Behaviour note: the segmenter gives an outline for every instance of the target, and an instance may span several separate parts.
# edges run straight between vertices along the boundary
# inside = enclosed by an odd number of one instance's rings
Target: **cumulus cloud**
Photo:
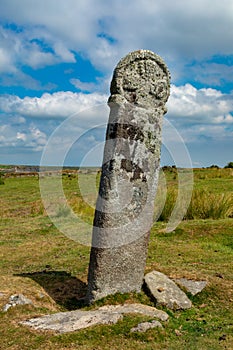
[[[94,93],[86,94],[82,93],[64,92],[61,91],[53,94],[46,93],[39,97],[31,97],[19,98],[18,96],[6,95],[0,97],[0,108],[9,116],[11,116],[10,121],[16,130],[14,140],[23,141],[27,141],[33,137],[38,146],[44,144],[46,138],[53,130],[59,121],[65,120],[71,116],[75,115],[71,122],[66,124],[63,128],[64,134],[62,132],[63,143],[66,137],[67,141],[72,132],[77,135],[81,132],[96,125],[107,122],[108,114],[108,110],[106,104],[108,95]],[[186,142],[193,142],[198,139],[203,140],[209,137],[216,139],[219,132],[219,138],[231,138],[233,130],[233,102],[232,95],[228,94],[224,94],[220,91],[215,89],[198,89],[189,84],[179,87],[172,85],[170,98],[168,102],[168,113],[167,117],[174,125],[183,136]],[[47,120],[56,122],[56,124],[50,126],[50,129],[41,131],[41,127],[30,126],[29,131],[25,132],[28,123],[33,120],[39,125],[43,126],[43,120]],[[104,106],[101,110],[97,105]]]
[[[233,96],[225,94],[218,90],[210,88],[206,88],[198,89],[190,84],[184,84],[186,85],[178,87],[172,84],[171,93],[168,103],[168,107],[169,115],[172,120],[179,119],[182,124],[190,124],[188,125],[197,124],[218,124],[220,123],[233,124],[233,117],[231,113],[233,112]]]
[[[222,82],[231,83],[233,60],[221,62],[214,60],[215,54],[225,57],[232,54],[233,10],[233,0],[200,0],[192,1],[176,0],[136,0],[132,1],[114,0],[95,0],[78,1],[74,0],[33,0],[11,0],[4,2],[4,6],[0,4],[0,19],[3,25],[0,29],[0,84],[4,86],[21,86],[34,90],[52,89],[54,86],[50,84],[43,86],[39,80],[28,75],[30,71],[61,63],[75,63],[78,56],[91,61],[92,65],[101,73],[102,79],[94,82],[85,82],[80,80],[80,76],[74,76],[69,82],[79,90],[90,93],[62,91],[51,94],[44,94],[40,97],[24,97],[4,95],[0,96],[0,108],[6,115],[1,114],[0,140],[1,144],[22,145],[34,149],[41,149],[52,128],[72,114],[85,110],[97,104],[106,103],[108,97],[104,93],[109,87],[109,77],[118,60],[130,51],[143,48],[152,50],[163,57],[171,70],[173,82],[181,86],[172,86],[170,99],[168,103],[168,119],[174,122],[188,142],[199,139],[223,137],[228,138],[232,137],[233,113],[232,101],[233,93],[226,94],[216,89],[198,89],[190,84],[184,85],[184,81],[199,82],[207,86],[222,87]],[[79,114],[77,127],[84,128],[106,120],[107,116],[92,110]]]
[[[198,0],[193,2],[180,0],[175,1],[171,0],[166,1],[162,0],[136,0],[126,2],[122,0],[111,0],[111,7],[108,0],[98,1],[88,0],[84,2],[56,0],[47,1],[43,0],[37,1],[20,0],[20,6],[17,0],[6,1],[1,10],[1,17],[18,24],[27,30],[27,37],[23,39],[24,44],[21,48],[22,58],[25,52],[31,52],[30,64],[36,66],[50,62],[59,56],[61,60],[66,60],[70,62],[74,60],[73,51],[83,53],[97,67],[108,70],[112,68],[119,58],[129,51],[141,48],[147,48],[159,53],[172,65],[176,61],[186,61],[193,58],[202,59],[220,53],[227,55],[232,53],[233,11],[233,4],[231,0],[214,1],[210,0]],[[28,36],[40,38],[51,48],[56,55],[44,51],[36,44],[27,46]],[[33,57],[34,52],[38,52],[38,58]]]
[[[48,136],[36,126],[30,123],[31,124],[20,127],[15,124],[4,124],[0,126],[0,146],[2,149],[7,148],[11,150],[12,148],[16,150],[23,147],[24,148],[34,152],[38,152],[42,151],[47,141]]]
[[[11,71],[17,69],[14,67],[25,65],[25,64],[33,68],[38,68],[61,62],[75,62],[74,54],[68,50],[64,44],[58,39],[51,44],[49,35],[45,33],[45,38],[41,37],[41,30],[25,28],[17,31],[13,29],[0,26],[0,36],[1,40],[0,49],[0,63],[9,63],[6,65],[1,65],[1,70]]]
[[[0,72],[4,72],[5,71],[10,72],[15,71],[15,69],[11,61],[11,57],[10,53],[5,49],[6,48],[0,47]]]
[[[78,113],[86,109],[89,109],[94,106],[100,104],[106,103],[107,99],[106,95],[95,93],[90,94],[78,93],[74,93],[70,91],[65,92],[61,91],[51,94],[45,93],[40,97],[29,97],[21,98],[17,96],[11,95],[6,95],[0,96],[0,109],[6,113],[15,113],[20,115],[24,117],[37,118],[46,118],[63,119],[69,117],[70,115]],[[94,115],[90,116],[90,117],[94,118]],[[85,121],[88,123],[88,120]]]
[[[9,95],[4,95],[0,96],[0,108],[3,112],[0,116],[0,146],[2,154],[15,154],[20,153],[22,158],[22,153],[29,152],[42,152],[51,134],[60,126],[60,135],[54,139],[56,152],[62,151],[66,147],[70,145],[71,138],[78,139],[80,135],[84,135],[88,129],[92,129],[96,125],[106,123],[108,117],[107,96],[95,93],[89,94],[66,92],[59,92],[52,94],[44,94],[39,98],[37,97],[33,98],[29,97],[21,98],[17,96]],[[86,149],[87,138],[84,136],[84,141],[80,143],[78,153],[83,152],[82,148]],[[63,125],[63,120],[69,120]],[[52,161],[56,161],[53,155]],[[90,139],[87,143],[90,144]],[[103,129],[102,135],[104,135]]]
[[[200,62],[195,64],[191,67],[188,67],[188,72],[186,72],[193,81],[199,82],[204,84],[211,85],[217,87],[219,87],[224,83],[232,82],[233,70],[233,65],[221,63],[207,62]],[[233,63],[232,59],[231,57],[231,60]]]
[[[112,77],[110,76],[102,78],[97,77],[96,82],[84,82],[79,79],[75,78],[70,79],[70,83],[75,86],[77,90],[80,90],[84,92],[96,92],[94,91],[103,92],[101,93],[108,91],[110,86],[111,80]]]
[[[97,88],[97,84],[93,83],[83,82],[78,79],[72,78],[74,79],[70,79],[71,84],[73,84],[77,89],[82,91],[85,92],[89,92],[93,91]]]
[[[23,86],[30,89],[39,90],[45,88],[49,90],[55,86],[49,83],[45,86],[42,86],[40,82],[29,75],[24,73],[22,68],[26,66],[36,69],[62,62],[75,62],[75,55],[67,49],[64,44],[57,40],[52,46],[43,42],[43,40],[39,40],[36,35],[40,35],[40,33],[34,33],[28,29],[24,29],[17,31],[11,29],[7,29],[0,26],[0,71],[1,75],[0,80],[2,86]]]
[[[51,94],[45,93],[40,97],[28,97],[22,98],[12,95],[4,95],[0,96],[0,109],[6,113],[20,116],[24,118],[38,118],[63,119],[67,118],[71,115],[76,114],[78,118],[88,125],[90,121],[98,123],[106,120],[106,116],[95,115],[91,109],[95,106],[102,104],[106,105],[108,96],[106,94],[94,93],[85,94],[81,92],[62,91]],[[210,88],[206,88],[198,89],[190,84],[186,84],[182,86],[172,85],[170,97],[168,101],[168,118],[177,122],[183,125],[204,124],[212,125],[219,124],[233,125],[233,98],[232,94],[225,94],[218,90]],[[74,83],[83,88],[89,89],[92,84],[86,83],[75,80]],[[79,112],[86,110],[85,117],[82,113],[78,116]],[[21,118],[21,123],[25,120]]]
[[[27,138],[25,133],[17,132],[16,137],[18,140],[26,141],[26,137]]]

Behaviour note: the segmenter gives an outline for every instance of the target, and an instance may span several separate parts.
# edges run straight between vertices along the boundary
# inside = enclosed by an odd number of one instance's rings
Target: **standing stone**
[[[88,278],[88,299],[89,303],[106,296],[118,292],[122,293],[134,291],[139,292],[142,285],[150,230],[153,220],[154,201],[157,187],[160,157],[162,116],[166,113],[165,104],[169,96],[170,80],[170,74],[164,62],[159,56],[148,50],[139,50],[129,54],[119,62],[114,72],[111,84],[111,95],[108,102],[110,109],[110,115],[106,135],[106,139],[98,199],[96,204]]]

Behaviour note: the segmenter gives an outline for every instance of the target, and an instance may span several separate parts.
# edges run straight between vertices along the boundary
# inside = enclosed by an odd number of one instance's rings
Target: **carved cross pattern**
[[[152,105],[156,106],[160,100],[166,100],[168,95],[167,82],[167,77],[161,67],[155,62],[151,60],[139,60],[134,63],[134,69],[132,72],[132,67],[126,67],[125,69],[123,83],[123,89],[125,98],[130,102],[142,107],[147,107],[148,105]],[[131,78],[133,73],[133,79]]]

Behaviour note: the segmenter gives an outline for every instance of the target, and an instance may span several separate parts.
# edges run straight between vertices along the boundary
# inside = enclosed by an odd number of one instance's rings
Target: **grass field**
[[[89,257],[89,248],[71,240],[59,232],[45,212],[40,196],[38,177],[15,177],[3,179],[4,184],[0,185],[0,307],[6,304],[10,295],[21,293],[32,300],[34,305],[17,306],[5,312],[0,312],[0,349],[19,350],[39,349],[43,350],[68,349],[92,350],[119,349],[134,350],[175,349],[202,350],[233,349],[233,237],[233,169],[194,169],[194,192],[189,211],[186,217],[173,232],[168,233],[164,229],[177,193],[177,173],[173,170],[166,171],[166,176],[168,189],[166,205],[160,219],[152,228],[147,262],[146,271],[158,270],[173,278],[182,277],[207,280],[208,284],[204,291],[197,296],[191,297],[194,306],[190,310],[173,312],[165,309],[170,315],[168,323],[163,323],[163,329],[148,330],[145,334],[130,333],[130,329],[141,321],[150,319],[146,317],[129,315],[115,325],[109,326],[100,326],[64,335],[57,335],[50,332],[38,332],[19,325],[19,321],[53,312],[78,309],[81,305],[78,299],[85,295]],[[94,209],[82,201],[76,175],[63,175],[64,191],[73,210],[88,222],[92,222]],[[105,304],[129,302],[138,302],[155,305],[143,291],[139,294],[116,295],[104,299],[88,308],[93,308]],[[90,181],[98,183],[95,174],[80,174],[83,186],[87,188]],[[65,215],[62,207],[55,215],[60,216]]]

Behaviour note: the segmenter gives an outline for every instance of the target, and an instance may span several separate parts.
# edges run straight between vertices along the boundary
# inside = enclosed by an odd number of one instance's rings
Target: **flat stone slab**
[[[130,313],[138,313],[153,317],[159,318],[161,320],[165,321],[168,319],[168,315],[164,312],[152,307],[144,305],[138,304],[126,304],[124,305],[119,305],[113,306],[111,305],[102,307],[96,310],[86,311],[79,310],[67,312],[62,312],[50,315],[48,315],[36,318],[21,322],[22,325],[25,325],[37,330],[51,330],[60,333],[65,333],[79,330],[90,327],[95,325],[104,324],[114,324],[123,318],[123,314]]]
[[[23,325],[29,326],[37,330],[51,330],[60,333],[65,333],[83,329],[96,325],[101,324],[115,324],[119,320],[123,318],[122,314],[118,313],[112,313],[105,311],[98,311],[100,310],[92,311],[77,311],[63,312],[32,319],[25,321],[21,322],[22,326]]]
[[[184,292],[170,279],[162,273],[156,271],[152,271],[146,275],[144,279],[148,289],[153,297],[156,299],[156,304],[158,305],[165,306],[170,309],[174,310],[183,309],[187,309],[192,307],[192,303]]]
[[[174,279],[175,282],[182,287],[185,288],[186,291],[191,293],[193,296],[199,293],[206,287],[207,283],[206,281],[199,281],[189,280],[185,278],[181,278],[179,279]]]
[[[154,320],[150,322],[147,322],[139,323],[138,326],[134,327],[129,331],[131,332],[138,332],[143,333],[150,329],[157,328],[162,328],[162,324],[158,321]]]

